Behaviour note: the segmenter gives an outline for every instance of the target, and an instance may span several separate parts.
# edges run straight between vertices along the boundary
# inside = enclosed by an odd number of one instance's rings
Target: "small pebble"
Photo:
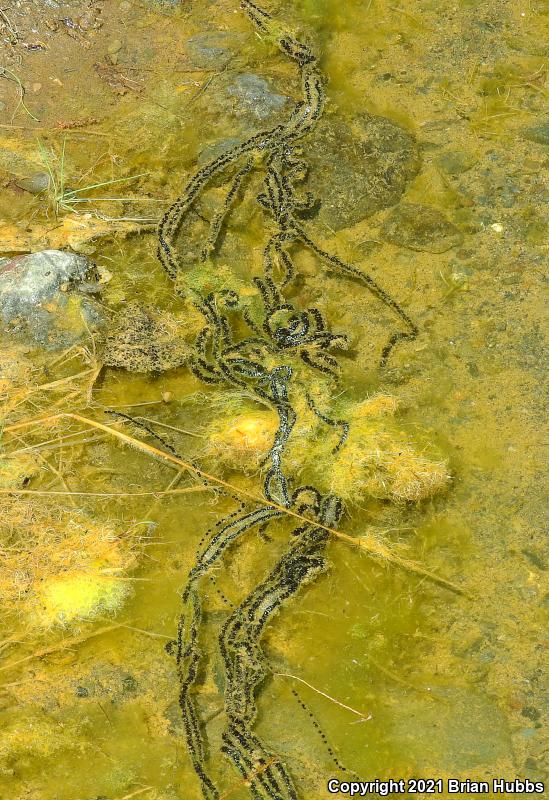
[[[88,12],[84,14],[78,18],[78,24],[80,28],[84,31],[96,28],[102,27],[101,23],[98,22],[94,14]]]
[[[16,185],[20,188],[32,194],[38,194],[48,189],[50,182],[50,177],[48,173],[42,171],[34,174],[26,178],[23,178],[17,181]]]
[[[122,49],[123,45],[123,43],[119,40],[113,40],[109,45],[107,51],[110,55],[113,55],[117,53]]]
[[[113,273],[106,268],[102,266],[98,266],[97,271],[99,278],[98,283],[105,284],[111,281],[113,277]]]

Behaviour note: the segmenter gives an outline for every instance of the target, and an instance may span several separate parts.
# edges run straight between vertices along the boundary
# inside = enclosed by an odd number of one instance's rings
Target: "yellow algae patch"
[[[400,405],[400,400],[392,395],[376,394],[362,402],[354,408],[354,416],[358,419],[370,417],[390,416],[394,416]]]
[[[37,363],[39,357],[35,355],[33,361],[29,356],[29,351],[26,346],[9,342],[1,341],[0,380],[0,419],[4,419],[8,414],[20,405],[23,398],[28,394],[29,386],[41,380],[43,372],[42,366]]]
[[[422,456],[410,448],[406,448],[401,451],[387,454],[384,470],[388,479],[392,496],[397,499],[417,502],[428,498],[445,488],[450,478],[446,463],[432,461]]]
[[[37,608],[34,616],[42,627],[50,627],[56,624],[67,625],[77,620],[90,619],[102,613],[114,611],[121,607],[128,593],[128,583],[101,575],[101,568],[89,572],[73,573],[47,580],[40,587],[36,596]]]
[[[316,443],[312,449],[295,446],[292,450],[292,458],[302,469],[312,473],[314,480],[326,490],[333,492],[346,501],[359,502],[368,496],[383,500],[419,502],[428,498],[445,488],[450,478],[446,461],[442,459],[432,459],[423,454],[405,431],[399,429],[395,416],[401,402],[391,395],[377,394],[357,404],[340,410],[337,417],[349,421],[349,435],[337,452],[333,453],[334,433],[327,434],[317,427]]]
[[[77,509],[40,503],[25,499],[12,500],[0,502],[0,512],[3,521],[0,531],[0,603],[7,618],[17,618],[28,628],[50,628],[57,625],[68,625],[120,608],[130,591],[127,573],[136,563],[136,549],[130,537],[122,536],[112,523],[92,517]]]
[[[29,455],[23,455],[16,459],[0,459],[0,489],[17,488],[23,487],[29,479],[37,473],[39,468],[36,459]]]
[[[209,444],[211,449],[219,462],[232,468],[247,471],[256,469],[272,447],[273,442],[278,426],[277,416],[268,412],[251,412],[239,415],[222,425],[216,424],[209,437]]]
[[[446,462],[431,460],[417,450],[407,434],[399,429],[394,418],[399,406],[398,398],[379,394],[361,403],[349,412],[351,426],[348,443],[339,450],[333,465],[330,488],[345,499],[356,499],[368,495],[376,498],[400,501],[419,501],[429,498],[445,487],[449,479]]]

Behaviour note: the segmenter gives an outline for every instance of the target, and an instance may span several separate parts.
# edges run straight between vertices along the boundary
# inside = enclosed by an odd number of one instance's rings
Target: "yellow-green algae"
[[[423,167],[403,199],[436,206],[460,226],[465,238],[460,250],[434,255],[380,243],[383,213],[337,235],[337,252],[356,259],[370,241],[367,267],[418,317],[423,334],[410,349],[402,348],[384,379],[374,369],[379,337],[367,335],[375,302],[355,296],[335,281],[309,275],[312,291],[322,291],[325,315],[356,335],[356,358],[344,369],[359,402],[379,391],[404,399],[402,425],[411,439],[425,437],[450,461],[451,489],[425,506],[393,507],[375,499],[352,515],[349,532],[374,531],[386,543],[406,547],[406,556],[463,584],[473,599],[454,597],[423,580],[369,560],[338,542],[330,546],[332,569],[279,617],[269,633],[269,653],[278,672],[296,675],[372,718],[363,721],[304,687],[298,686],[341,759],[363,778],[419,775],[438,777],[543,776],[542,654],[546,644],[543,579],[547,561],[540,534],[541,456],[539,445],[540,264],[536,238],[538,177],[545,158],[542,146],[521,138],[521,129],[541,123],[541,11],[537,4],[390,4],[375,1],[296,5],[295,22],[318,27],[333,106],[351,118],[358,109],[383,114],[411,129],[423,145]],[[35,655],[62,642],[66,629],[23,640],[18,623],[4,623],[2,787],[10,798],[121,798],[138,791],[155,800],[200,797],[183,750],[176,705],[177,680],[161,645],[173,636],[179,609],[178,592],[205,526],[231,508],[204,495],[125,499],[74,498],[92,518],[100,512],[125,528],[152,517],[158,525],[134,578],[134,594],[118,614],[91,624],[80,621],[72,635],[99,635],[40,657]],[[20,69],[43,89],[27,98],[59,150],[66,134],[72,144],[67,164],[76,176],[98,161],[98,179],[117,176],[115,155],[126,174],[150,170],[148,190],[166,205],[178,192],[183,170],[192,171],[203,133],[197,122],[216,83],[209,75],[173,77],[168,48],[201,31],[209,10],[199,2],[187,16],[160,5],[147,8],[105,3],[104,26],[92,34],[92,54],[125,35],[142,67],[155,49],[154,74],[142,73],[145,93],[111,98],[109,84],[80,95],[91,74],[75,40],[61,40],[75,66],[62,94],[41,61],[28,56]],[[260,729],[276,749],[285,753],[306,800],[325,796],[325,780],[336,769],[290,693],[292,679],[277,677],[262,692]],[[208,395],[184,370],[151,378],[108,371],[94,393],[95,404],[153,403],[130,413],[158,412],[161,420],[202,436],[210,421]],[[88,249],[114,274],[104,300],[120,307],[129,299],[171,308],[172,291],[154,260],[154,238],[128,239],[116,233],[110,246],[91,240],[97,220],[82,218],[70,243]],[[90,491],[124,491],[169,486],[172,471],[107,440],[78,451],[69,484]],[[2,189],[2,209],[15,228],[3,249],[48,247],[53,222],[35,218],[36,199]],[[282,535],[271,542],[251,537],[218,580],[225,594],[236,586],[251,588],[265,561],[283,548]],[[36,148],[32,122],[20,110],[14,122],[29,130],[2,129],[31,160]],[[103,117],[99,130],[109,137],[53,129],[59,119]],[[230,3],[217,3],[216,22],[245,29]],[[201,455],[205,443],[184,433],[176,445],[187,454]],[[454,175],[457,149],[472,166]],[[272,64],[276,88],[287,78],[281,65]],[[258,246],[257,229],[242,232],[247,245]],[[207,681],[216,713],[215,668]],[[231,134],[225,120],[208,140]],[[94,761],[94,771],[82,775],[82,756]],[[262,49],[253,69],[261,74],[267,63]],[[224,610],[212,591],[209,611]],[[53,39],[49,59],[62,44]],[[248,796],[238,785],[231,797]]]

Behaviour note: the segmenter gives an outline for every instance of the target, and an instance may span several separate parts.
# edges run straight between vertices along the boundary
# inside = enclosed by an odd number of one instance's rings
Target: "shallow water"
[[[451,480],[445,490],[420,503],[353,497],[340,529],[356,538],[368,534],[420,569],[416,573],[333,537],[328,546],[329,569],[289,601],[268,627],[262,644],[274,674],[260,686],[256,732],[290,770],[302,800],[326,797],[329,777],[345,777],[333,759],[361,778],[526,779],[546,781],[546,551],[542,535],[543,259],[542,174],[546,159],[547,123],[543,115],[545,52],[541,3],[302,1],[271,8],[320,54],[328,99],[321,129],[302,142],[313,192],[324,202],[307,223],[325,247],[371,274],[419,325],[418,339],[398,344],[384,370],[377,364],[395,320],[368,292],[320,269],[306,253],[295,257],[304,278],[293,298],[319,307],[334,328],[352,335],[336,394],[353,403],[381,392],[402,402],[391,431],[430,458],[448,461]],[[297,67],[254,33],[235,2],[48,4],[19,1],[6,8],[4,64],[26,87],[23,108],[15,80],[1,80],[0,169],[1,255],[65,246],[88,255],[110,274],[100,295],[114,326],[132,302],[175,314],[171,329],[184,337],[199,325],[156,260],[155,223],[220,141],[249,135],[286,116],[300,93]],[[174,469],[112,437],[51,451],[35,447],[53,433],[19,428],[17,442],[7,427],[5,452],[32,446],[43,458],[24,490],[98,492],[103,496],[9,494],[13,502],[65,505],[112,524],[132,543],[133,563],[112,579],[130,585],[123,602],[90,618],[45,628],[27,621],[24,595],[8,608],[3,625],[0,797],[29,800],[200,799],[200,787],[186,752],[175,665],[164,645],[176,635],[183,586],[203,532],[237,504],[184,477],[179,486],[194,485],[188,494],[113,496],[171,488]],[[4,425],[67,410],[112,425],[102,409],[114,408],[192,433],[161,429],[185,459],[247,491],[261,492],[260,470],[232,471],[209,446],[211,421],[230,419],[235,407],[226,391],[201,384],[185,367],[144,375],[104,366],[88,395],[82,381],[12,403],[8,387]],[[283,524],[244,538],[205,584],[207,628],[202,641],[208,659],[195,690],[209,726],[211,769],[223,797],[248,798],[250,791],[218,750],[223,726],[224,675],[214,638],[231,602],[240,602],[282,554],[291,528]],[[212,281],[248,281],[257,271],[267,224],[251,193],[230,218]],[[71,188],[147,174],[116,186],[118,200],[55,207],[55,197],[21,190],[21,180],[45,168],[37,140],[46,148],[52,168]],[[95,367],[103,355],[100,337],[70,362],[26,348],[43,384]],[[369,114],[397,124],[409,139],[382,139],[381,154],[368,162],[374,128]],[[206,31],[225,31],[223,44],[204,54],[188,43]],[[269,81],[269,108],[256,82],[248,95],[237,79],[249,74]],[[53,427],[54,435],[83,428],[73,419]],[[420,570],[451,580],[463,595],[438,584]],[[127,426],[125,432],[158,445],[141,430]],[[311,371],[310,382],[322,392],[328,384]],[[311,481],[315,466],[305,465],[299,477]],[[200,208],[208,218],[218,193]],[[367,195],[373,205],[352,216]],[[109,186],[82,193],[96,199]]]

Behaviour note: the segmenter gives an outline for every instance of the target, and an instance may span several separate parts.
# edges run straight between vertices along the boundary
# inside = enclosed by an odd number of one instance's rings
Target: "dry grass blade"
[[[249,491],[233,485],[224,480],[210,474],[179,458],[107,425],[75,413],[65,412],[57,415],[20,422],[4,427],[4,434],[9,434],[23,428],[45,424],[64,419],[70,419],[107,433],[128,445],[156,458],[183,469],[208,482],[228,490],[233,494],[237,494],[255,503],[273,508],[290,517],[324,530],[373,557],[396,565],[407,571],[424,577],[439,585],[462,595],[467,594],[460,586],[414,563],[396,555],[384,547],[373,545],[363,539],[358,539],[310,519],[292,510],[268,500]]]
[[[121,797],[115,800],[131,800],[131,798],[134,798],[147,792],[153,791],[154,787],[151,786],[147,787],[143,787]]]
[[[195,486],[178,489],[135,492],[104,492],[82,491],[41,490],[25,489],[0,488],[0,495],[26,495],[49,496],[70,496],[93,497],[112,498],[121,497],[149,497],[158,498],[164,496],[182,495],[192,493],[207,491],[211,491],[210,487],[200,486]]]
[[[25,88],[17,75],[5,66],[0,66],[0,77],[4,77],[17,85],[19,93],[19,99],[11,118],[13,120],[19,108],[21,106],[31,119],[37,122],[41,121],[36,117],[35,117],[26,105],[24,100],[25,96]]]

